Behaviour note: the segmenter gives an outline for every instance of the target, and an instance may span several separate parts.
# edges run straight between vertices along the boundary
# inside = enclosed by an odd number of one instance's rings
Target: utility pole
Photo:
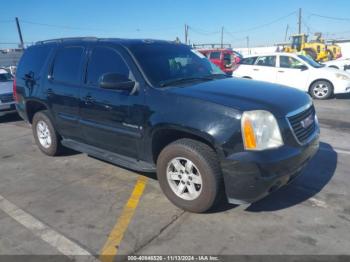
[[[18,17],[15,18],[16,23],[19,36],[20,40],[20,48],[24,49],[22,48],[24,48],[24,44],[21,30]]]
[[[188,26],[189,25],[185,24],[185,42],[186,46],[188,42]]]
[[[223,48],[223,36],[224,32],[224,28],[222,25],[221,32],[221,48]]]
[[[299,8],[299,12],[298,23],[298,33],[301,34],[301,30],[302,20],[302,8]]]
[[[285,33],[285,37],[284,41],[286,42],[287,40],[289,28],[289,24],[288,23],[286,29]]]
[[[249,44],[250,40],[248,35],[246,38],[247,42],[247,50],[249,55],[250,53],[250,48],[249,46],[250,42]]]

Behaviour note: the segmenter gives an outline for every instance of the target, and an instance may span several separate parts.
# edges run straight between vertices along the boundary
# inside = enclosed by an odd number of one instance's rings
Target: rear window
[[[0,73],[0,82],[5,82],[12,81],[13,79],[12,75],[9,73]]]
[[[57,81],[74,84],[79,84],[80,80],[80,67],[82,59],[84,48],[79,46],[74,46],[72,47],[66,47],[59,49],[56,55],[54,62],[52,74],[54,80]]]
[[[257,57],[250,57],[246,58],[243,58],[240,62],[239,64],[247,65],[251,65],[255,64],[255,63],[257,59]]]
[[[220,59],[220,54],[222,53],[218,52],[211,52],[210,55],[210,59]]]
[[[21,59],[17,70],[16,75],[23,77],[26,73],[30,75],[34,78],[38,78],[40,74],[40,72],[46,61],[53,47],[52,45],[41,45],[43,46],[38,45],[38,46],[29,47],[24,53]]]

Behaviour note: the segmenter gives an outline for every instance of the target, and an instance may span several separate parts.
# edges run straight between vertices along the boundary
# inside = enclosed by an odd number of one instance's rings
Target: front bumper
[[[350,93],[350,81],[348,80],[336,80],[334,83],[334,94]]]
[[[255,202],[288,183],[301,173],[310,160],[317,152],[319,145],[319,133],[317,132],[314,137],[309,143],[299,147],[284,146],[280,148],[271,150],[257,152],[247,151],[233,154],[221,161],[221,165],[224,177],[226,194],[229,202],[233,204],[247,204]]]
[[[0,116],[3,116],[7,114],[13,113],[17,112],[16,111],[15,103],[13,102],[11,103],[0,103]]]

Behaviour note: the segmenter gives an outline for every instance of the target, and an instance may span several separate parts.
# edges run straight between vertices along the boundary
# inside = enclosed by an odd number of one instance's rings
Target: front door
[[[137,158],[143,130],[143,115],[139,105],[143,105],[144,95],[142,89],[135,92],[130,92],[130,90],[122,90],[102,89],[99,85],[99,81],[102,75],[106,73],[116,73],[124,76],[131,80],[136,81],[127,60],[122,57],[126,57],[125,51],[117,47],[101,43],[92,47],[86,69],[86,75],[84,81],[84,86],[81,90],[80,97],[80,106],[81,124],[85,142],[88,144],[122,155]]]
[[[306,84],[309,76],[309,72],[308,67],[304,63],[293,57],[289,56],[285,56],[281,55],[279,61],[279,67],[277,73],[277,77],[276,79],[277,83],[283,85],[293,87],[299,89],[303,91],[307,91],[307,87]]]

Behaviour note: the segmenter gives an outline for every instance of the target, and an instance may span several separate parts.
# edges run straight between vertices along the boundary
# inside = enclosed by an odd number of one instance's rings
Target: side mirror
[[[121,74],[115,73],[106,73],[101,76],[101,77],[99,81],[99,86],[104,89],[123,90],[129,90],[133,89],[135,85],[135,81],[130,80],[127,76]]]
[[[304,71],[308,70],[308,67],[306,65],[302,65],[298,68],[302,71]]]

